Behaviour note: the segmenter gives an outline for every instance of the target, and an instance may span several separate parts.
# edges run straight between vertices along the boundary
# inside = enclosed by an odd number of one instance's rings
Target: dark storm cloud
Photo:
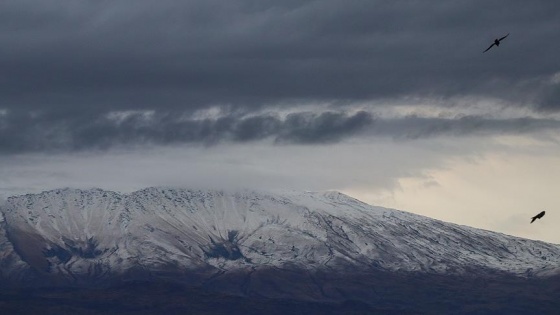
[[[552,85],[546,80],[559,71],[557,57],[560,50],[560,27],[560,3],[553,1],[470,1],[339,1],[194,0],[186,1],[38,1],[0,1],[0,109],[10,110],[12,120],[29,124],[28,118],[41,112],[38,125],[19,125],[21,143],[5,140],[10,137],[2,131],[3,143],[14,150],[49,147],[56,140],[66,144],[69,137],[77,148],[146,137],[151,141],[212,141],[227,132],[233,140],[245,141],[271,136],[279,140],[309,143],[335,141],[355,131],[354,126],[367,125],[373,119],[354,115],[335,118],[319,113],[311,118],[295,118],[279,121],[277,117],[229,118],[214,122],[170,123],[164,114],[158,114],[160,125],[100,128],[102,118],[108,111],[129,110],[155,110],[159,113],[188,112],[215,105],[246,111],[270,105],[313,102],[333,102],[339,104],[416,95],[447,97],[471,95],[509,100],[539,109],[554,111],[559,108],[558,83]],[[501,46],[483,55],[483,51],[494,38],[508,32],[512,33]],[[179,132],[173,131],[168,125],[178,124]]]
[[[123,113],[122,117],[107,115],[97,117],[93,119],[73,119],[51,117],[42,114],[32,115],[21,113],[0,116],[0,147],[3,153],[11,153],[41,151],[75,151],[95,149],[103,149],[140,144],[167,144],[196,143],[208,145],[226,142],[245,142],[270,138],[282,143],[330,143],[358,133],[373,122],[371,114],[363,112],[352,114],[337,112],[326,112],[318,114],[307,112],[289,114],[284,118],[271,114],[265,114],[257,116],[243,117],[233,114],[213,119],[184,118],[180,113]]]
[[[246,106],[293,99],[316,100],[359,100],[408,94],[439,93],[446,95],[478,93],[499,94],[518,81],[559,71],[556,60],[560,44],[552,39],[560,36],[557,25],[560,5],[553,1],[511,1],[506,5],[497,1],[338,1],[256,1],[250,0],[134,1],[27,1],[3,1],[0,5],[0,69],[2,74],[1,95],[3,106],[95,107],[128,108],[180,107],[185,108],[203,107],[209,104],[232,104]],[[513,33],[502,46],[489,54],[480,54],[494,38],[506,32]]]
[[[183,113],[133,112],[114,113],[93,118],[71,119],[40,114],[10,113],[0,116],[0,147],[3,154],[47,151],[56,152],[72,152],[88,150],[105,150],[115,148],[128,148],[138,145],[177,145],[192,144],[213,145],[221,143],[237,143],[264,140],[268,140],[280,144],[322,144],[339,142],[351,137],[389,137],[397,139],[415,139],[442,136],[465,136],[477,134],[488,135],[511,134],[529,134],[535,132],[560,129],[560,121],[549,119],[519,118],[506,120],[485,118],[480,116],[466,116],[454,118],[429,118],[414,116],[387,119],[381,118],[364,111],[352,113],[327,111],[319,113],[307,112],[298,112],[289,114],[283,117],[275,114],[264,114],[248,116],[233,113],[214,118],[199,118],[187,116]]]
[[[529,134],[536,132],[548,130],[560,130],[560,121],[552,119],[537,119],[528,117],[509,119],[503,119],[487,118],[480,116],[462,116],[455,118],[429,118],[414,116],[406,116],[408,117],[384,120],[377,120],[372,129],[370,134],[394,137],[400,139],[416,139],[433,137],[438,136],[458,136],[487,135],[491,136],[498,135],[509,135],[514,134],[518,135]]]

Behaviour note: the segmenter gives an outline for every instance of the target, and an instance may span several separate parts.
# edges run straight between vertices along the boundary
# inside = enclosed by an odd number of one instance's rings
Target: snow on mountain
[[[129,194],[122,194],[98,189],[88,190],[67,189],[50,191],[39,194],[10,197],[0,209],[0,254],[1,276],[8,279],[22,279],[26,277],[61,277],[67,280],[92,279],[100,280],[140,270],[145,273],[188,273],[192,271],[212,273],[218,272],[252,270],[265,267],[342,270],[375,270],[451,274],[506,272],[526,276],[542,276],[557,273],[560,262],[560,246],[448,223],[400,211],[372,206],[337,192],[296,192],[276,193],[247,191],[233,192],[159,188],[149,188]]]

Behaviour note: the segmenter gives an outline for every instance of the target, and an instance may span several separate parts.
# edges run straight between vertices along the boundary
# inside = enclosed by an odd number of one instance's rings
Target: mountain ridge
[[[153,187],[126,194],[99,189],[83,190],[68,188],[10,197],[0,207],[0,310],[23,314],[71,312],[75,314],[158,313],[163,310],[178,314],[281,314],[299,311],[311,314],[443,314],[503,313],[512,314],[535,313],[556,314],[559,304],[557,296],[560,289],[560,246],[449,223],[402,211],[372,206],[338,192],[269,192],[245,190],[233,191]]]
[[[285,268],[310,270],[414,272],[442,274],[481,274],[506,273],[524,277],[553,275],[558,273],[560,246],[449,223],[402,211],[372,206],[338,192],[291,192],[275,193],[244,190],[233,192],[214,190],[195,190],[159,187],[151,187],[127,194],[98,189],[82,190],[69,188],[11,197],[0,207],[0,262],[5,266],[4,277],[19,279],[23,274],[75,283],[92,281],[99,281],[141,270],[148,274],[202,272],[205,277],[227,272],[248,272],[264,268]]]

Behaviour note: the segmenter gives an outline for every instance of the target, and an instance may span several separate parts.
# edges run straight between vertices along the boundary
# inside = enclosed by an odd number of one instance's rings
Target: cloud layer
[[[282,1],[231,0],[157,1],[82,1],[70,4],[59,0],[36,1],[23,0],[0,2],[0,37],[3,47],[0,51],[0,140],[3,152],[109,147],[113,144],[219,142],[223,140],[240,141],[271,138],[278,142],[313,143],[333,142],[368,130],[374,134],[413,138],[442,133],[453,134],[494,131],[501,132],[556,127],[556,121],[525,118],[508,121],[471,117],[450,120],[409,117],[386,121],[377,119],[374,111],[355,112],[352,108],[358,103],[377,104],[405,97],[432,97],[446,99],[469,96],[495,99],[515,107],[525,107],[533,111],[557,112],[560,102],[557,59],[560,43],[550,39],[560,37],[559,20],[560,4],[549,1],[510,1],[507,5],[493,1],[433,1],[426,3],[411,1]],[[268,108],[329,102],[330,108],[309,113],[309,108],[280,119],[276,114],[260,114]],[[215,120],[198,120],[189,118],[194,112],[217,106],[232,113]],[[116,124],[106,118],[114,112],[155,112],[149,120],[133,115]],[[493,38],[511,32],[501,46],[482,54]],[[177,115],[188,117],[178,121]]]
[[[251,114],[223,113],[216,117],[201,117],[174,112],[164,114],[153,111],[134,111],[112,112],[107,115],[97,116],[77,115],[70,117],[58,117],[44,113],[6,112],[0,116],[0,153],[51,152],[67,152],[91,150],[102,150],[143,145],[176,145],[191,144],[214,145],[222,143],[240,143],[263,140],[268,140],[277,144],[318,144],[335,143],[354,137],[387,137],[395,139],[416,139],[441,136],[470,136],[474,135],[533,134],[546,131],[559,131],[560,121],[554,119],[525,117],[504,119],[472,115],[453,117],[424,117],[416,115],[407,115],[389,118],[383,118],[369,112],[361,110],[353,112],[335,111],[294,112],[283,115],[272,113]]]
[[[0,37],[4,47],[0,52],[0,66],[2,70],[1,99],[4,107],[66,109],[79,107],[91,110],[146,108],[172,108],[191,109],[214,105],[257,106],[289,100],[362,100],[420,94],[456,95],[477,94],[514,99],[538,88],[541,92],[526,99],[544,108],[555,109],[558,105],[558,85],[551,87],[543,82],[558,71],[557,60],[560,44],[552,39],[560,36],[557,26],[560,4],[549,1],[510,1],[507,5],[494,1],[432,1],[428,3],[409,1],[294,1],[255,1],[249,0],[215,1],[147,1],[83,1],[71,4],[60,0],[36,1],[3,1],[0,5]],[[500,47],[483,55],[483,51],[493,39],[508,32],[512,34]]]

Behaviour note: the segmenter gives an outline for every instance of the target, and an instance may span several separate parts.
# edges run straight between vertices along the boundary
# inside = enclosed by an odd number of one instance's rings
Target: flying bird
[[[532,218],[531,223],[533,223],[536,219],[540,219],[541,218],[545,215],[545,211],[543,211],[541,212],[535,216],[533,217]]]
[[[489,50],[495,45],[495,46],[499,46],[501,41],[507,37],[509,36],[509,32],[508,34],[498,39],[495,39],[494,41],[483,53]]]

